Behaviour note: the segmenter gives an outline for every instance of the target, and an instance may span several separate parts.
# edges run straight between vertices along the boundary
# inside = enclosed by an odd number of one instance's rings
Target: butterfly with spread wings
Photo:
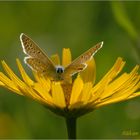
[[[65,67],[61,66],[56,66],[51,60],[41,49],[33,40],[23,33],[20,36],[20,40],[23,48],[23,52],[27,55],[24,60],[27,65],[33,70],[43,75],[45,75],[51,79],[55,81],[59,81],[64,80],[69,78],[75,74],[79,72],[84,70],[87,66],[86,62],[91,59],[98,50],[102,47],[103,43],[104,42],[101,42],[97,44],[85,52],[73,61],[72,62],[72,63]]]

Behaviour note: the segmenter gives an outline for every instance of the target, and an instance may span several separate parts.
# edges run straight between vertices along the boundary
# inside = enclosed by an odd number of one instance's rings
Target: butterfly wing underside
[[[29,67],[35,71],[42,74],[46,74],[48,76],[53,76],[55,73],[55,67],[53,63],[49,58],[39,47],[35,42],[26,35],[22,33],[20,36],[21,43],[23,48],[23,52],[28,55],[24,60],[26,64],[27,63]]]
[[[66,67],[64,72],[63,75],[64,79],[69,77],[85,69],[87,66],[86,62],[90,60],[101,47],[102,47],[103,43],[104,42],[101,42],[97,44],[81,55],[77,58],[70,64]]]

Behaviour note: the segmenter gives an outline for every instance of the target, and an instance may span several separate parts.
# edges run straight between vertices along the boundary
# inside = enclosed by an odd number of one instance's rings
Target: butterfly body
[[[27,56],[24,60],[27,65],[33,70],[43,75],[48,77],[49,78],[54,81],[59,81],[68,79],[75,74],[85,69],[87,66],[86,62],[91,59],[96,52],[102,47],[103,43],[104,42],[101,42],[97,44],[93,47],[88,50],[77,58],[70,64],[68,66],[64,67],[60,65],[56,66],[55,65],[52,61],[39,47],[33,40],[23,33],[20,36],[20,40],[22,45],[23,51]]]
[[[64,80],[63,77],[63,75],[62,75],[64,72],[65,68],[63,66],[59,65],[57,66],[55,66],[56,72],[56,73],[53,78],[54,81],[59,81]]]

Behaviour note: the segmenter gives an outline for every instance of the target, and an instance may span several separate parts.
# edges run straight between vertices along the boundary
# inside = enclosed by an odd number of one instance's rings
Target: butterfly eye
[[[64,72],[64,68],[60,66],[57,66],[56,69],[56,73],[60,74]]]

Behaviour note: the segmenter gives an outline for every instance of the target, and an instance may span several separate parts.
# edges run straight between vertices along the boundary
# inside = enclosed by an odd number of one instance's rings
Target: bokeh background
[[[70,48],[72,52],[73,58],[75,58],[88,49],[100,41],[104,41],[104,47],[96,54],[95,58],[97,66],[97,78],[96,82],[98,82],[111,67],[119,56],[123,57],[127,62],[123,72],[125,71],[129,72],[135,65],[140,63],[140,44],[139,40],[140,26],[140,2],[113,2],[109,1],[103,2],[87,1],[89,2],[71,1],[72,2],[64,1],[50,1],[34,2],[21,1],[17,2],[0,2],[0,60],[5,60],[15,72],[18,76],[19,73],[17,69],[15,59],[19,57],[22,62],[24,56],[19,39],[20,34],[23,32],[29,36],[43,48],[49,56],[56,53],[61,54],[62,48]],[[19,96],[5,89],[0,88],[0,138],[25,138],[29,139],[42,138],[67,138],[67,134],[64,119],[55,115],[36,102],[32,100]],[[78,119],[77,130],[77,137],[81,139],[94,138],[140,138],[140,98],[135,99],[103,107]],[[29,74],[30,74],[30,69],[23,63],[22,63]],[[137,133],[137,135],[132,135],[129,133]],[[0,71],[3,71],[2,67],[0,65]]]

